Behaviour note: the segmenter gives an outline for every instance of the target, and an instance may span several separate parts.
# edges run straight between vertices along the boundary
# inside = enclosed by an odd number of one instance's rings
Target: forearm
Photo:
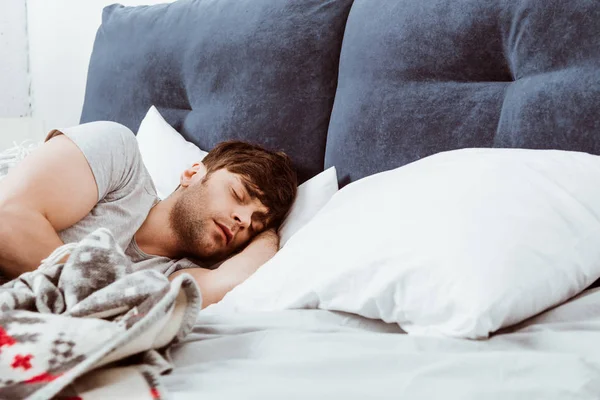
[[[221,269],[211,270],[197,267],[199,268],[190,268],[178,271],[171,275],[168,279],[172,280],[179,275],[186,273],[190,274],[194,279],[200,290],[202,298],[202,308],[205,308],[222,300],[226,294],[236,286],[231,281],[232,277],[227,274],[222,273]]]
[[[275,255],[278,249],[278,239],[276,235],[275,238],[271,237],[263,237],[250,243],[243,251],[227,260],[220,265],[218,269],[214,270],[223,276],[223,280],[228,282],[229,286],[227,292],[244,281],[257,271],[258,269]]]
[[[24,272],[35,270],[40,264],[42,260],[52,253],[55,249],[63,244],[50,223],[41,214],[16,207],[3,207],[0,211],[0,271],[9,279],[17,277]]]
[[[189,273],[194,278],[200,289],[202,294],[202,308],[221,301],[226,294],[234,288],[243,282],[253,274],[264,264],[274,256],[278,249],[278,238],[276,234],[266,234],[250,244],[241,252],[222,263],[217,270],[210,270],[199,268],[181,270],[171,275],[169,279],[173,279],[178,275],[184,273]]]

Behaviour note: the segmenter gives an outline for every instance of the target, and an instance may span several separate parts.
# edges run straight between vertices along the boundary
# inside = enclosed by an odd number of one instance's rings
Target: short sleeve
[[[141,162],[141,157],[135,136],[131,130],[124,126],[114,122],[101,121],[84,124],[66,129],[52,130],[46,137],[46,141],[58,135],[63,134],[73,141],[83,153],[93,173],[98,189],[98,201],[104,199],[108,194],[113,193],[126,186],[133,177],[137,167]]]

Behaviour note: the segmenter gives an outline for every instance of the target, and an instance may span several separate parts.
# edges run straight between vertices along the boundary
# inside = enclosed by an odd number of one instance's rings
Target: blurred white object
[[[29,154],[34,150],[42,144],[31,140],[26,140],[19,144],[14,142],[12,147],[0,152],[0,180],[4,178],[7,174],[9,170],[15,166]]]

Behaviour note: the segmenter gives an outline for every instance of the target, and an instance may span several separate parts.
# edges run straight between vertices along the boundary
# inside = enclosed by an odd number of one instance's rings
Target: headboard
[[[147,7],[109,6],[105,11],[90,64],[82,122],[105,119],[121,122],[135,131],[148,108],[154,104],[187,139],[208,150],[219,141],[236,137],[287,151],[296,163],[301,181],[334,164],[343,184],[441,151],[467,147],[512,147],[564,149],[600,154],[600,1],[586,0],[251,0],[181,0],[171,4]]]
[[[275,150],[284,150],[290,154],[298,170],[298,177],[301,182],[323,170],[326,136],[335,93],[340,50],[345,25],[352,1],[348,0],[217,0],[181,0],[174,3],[150,6],[126,7],[114,5],[104,9],[102,26],[98,30],[90,63],[81,123],[107,119],[124,124],[135,132],[150,106],[155,105],[168,122],[188,140],[207,150],[224,140],[239,139],[254,142]]]
[[[326,166],[335,165],[345,180],[354,180],[370,174],[402,165],[441,151],[467,147],[512,147],[572,150],[600,154],[600,1],[578,0],[419,0],[378,1],[375,8],[372,0],[355,0],[347,23],[340,63],[339,84],[328,136]]]

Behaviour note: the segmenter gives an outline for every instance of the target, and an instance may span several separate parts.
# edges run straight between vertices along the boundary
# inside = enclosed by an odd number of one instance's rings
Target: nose
[[[231,218],[235,221],[236,225],[240,227],[240,229],[245,229],[249,227],[251,223],[252,213],[252,209],[249,207],[238,207],[234,212]]]

